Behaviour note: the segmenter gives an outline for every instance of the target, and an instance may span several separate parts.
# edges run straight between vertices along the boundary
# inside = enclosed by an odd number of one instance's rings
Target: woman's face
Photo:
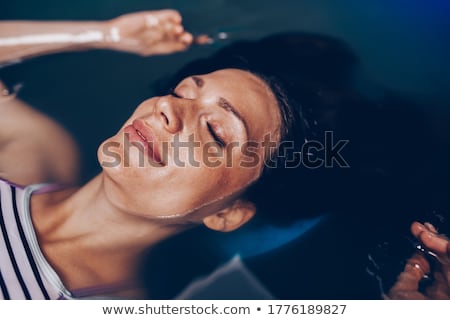
[[[137,215],[158,218],[183,217],[205,206],[210,206],[215,208],[226,207],[250,184],[260,176],[268,150],[269,140],[277,143],[281,123],[279,111],[274,95],[269,88],[262,80],[250,73],[236,69],[225,69],[208,74],[189,77],[180,82],[170,95],[148,99],[138,106],[134,113],[117,134],[104,142],[98,150],[98,157],[103,169],[105,180],[105,190],[116,205]]]

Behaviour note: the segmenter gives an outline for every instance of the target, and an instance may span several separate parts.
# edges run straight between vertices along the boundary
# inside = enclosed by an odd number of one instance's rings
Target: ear
[[[228,232],[237,229],[244,224],[250,220],[254,215],[256,211],[256,207],[252,202],[241,200],[236,200],[232,206],[228,208],[211,215],[210,215],[203,219],[203,223],[209,228],[213,230],[224,232]]]

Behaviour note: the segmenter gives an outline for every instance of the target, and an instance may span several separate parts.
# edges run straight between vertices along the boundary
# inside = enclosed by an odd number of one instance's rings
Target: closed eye
[[[220,146],[219,147],[223,148],[227,145],[226,144],[223,138],[218,134],[217,133],[213,125],[212,125],[208,122],[207,124],[207,128],[209,133],[215,142],[216,143]],[[171,88],[169,91],[169,95],[179,99],[183,99],[184,97],[180,95],[175,91],[177,89],[175,88]]]
[[[213,127],[210,123],[207,123],[207,127],[209,132],[211,136],[214,140],[221,148],[225,147],[226,143],[224,141],[216,132]]]

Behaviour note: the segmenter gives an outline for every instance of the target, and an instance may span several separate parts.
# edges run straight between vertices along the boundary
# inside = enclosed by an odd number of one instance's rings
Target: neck
[[[130,275],[135,272],[140,258],[145,249],[157,243],[170,236],[185,230],[187,226],[163,223],[135,215],[117,207],[108,198],[103,187],[103,177],[101,173],[82,188],[69,190],[53,194],[45,194],[33,196],[32,207],[33,219],[41,246],[49,261],[61,276],[69,289],[101,284],[130,280]]]

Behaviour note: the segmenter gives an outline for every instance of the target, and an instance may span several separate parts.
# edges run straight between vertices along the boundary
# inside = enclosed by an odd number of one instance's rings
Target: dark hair
[[[195,74],[203,74],[226,68],[235,68],[251,72],[266,82],[276,97],[280,110],[282,121],[281,141],[291,141],[287,148],[282,144],[269,160],[270,166],[266,166],[260,178],[248,188],[244,196],[256,204],[258,209],[258,216],[275,223],[287,223],[297,218],[335,210],[344,203],[351,197],[357,196],[362,180],[365,186],[376,188],[379,176],[386,175],[386,171],[405,149],[394,142],[394,146],[387,142],[394,136],[393,132],[376,127],[382,122],[389,125],[390,121],[386,119],[383,110],[383,103],[370,101],[357,93],[353,84],[354,69],[358,64],[358,60],[346,43],[329,36],[297,32],[272,35],[257,41],[242,41],[223,48],[210,57],[192,62],[175,75],[169,84],[170,88],[186,77]],[[315,140],[324,144],[324,131],[334,132],[334,140],[352,140],[346,147],[344,157],[352,168],[307,168],[301,165],[295,169],[287,167],[287,159],[298,165],[301,149],[305,141]],[[377,124],[372,119],[377,119],[381,122]],[[316,155],[323,159],[324,154]]]

